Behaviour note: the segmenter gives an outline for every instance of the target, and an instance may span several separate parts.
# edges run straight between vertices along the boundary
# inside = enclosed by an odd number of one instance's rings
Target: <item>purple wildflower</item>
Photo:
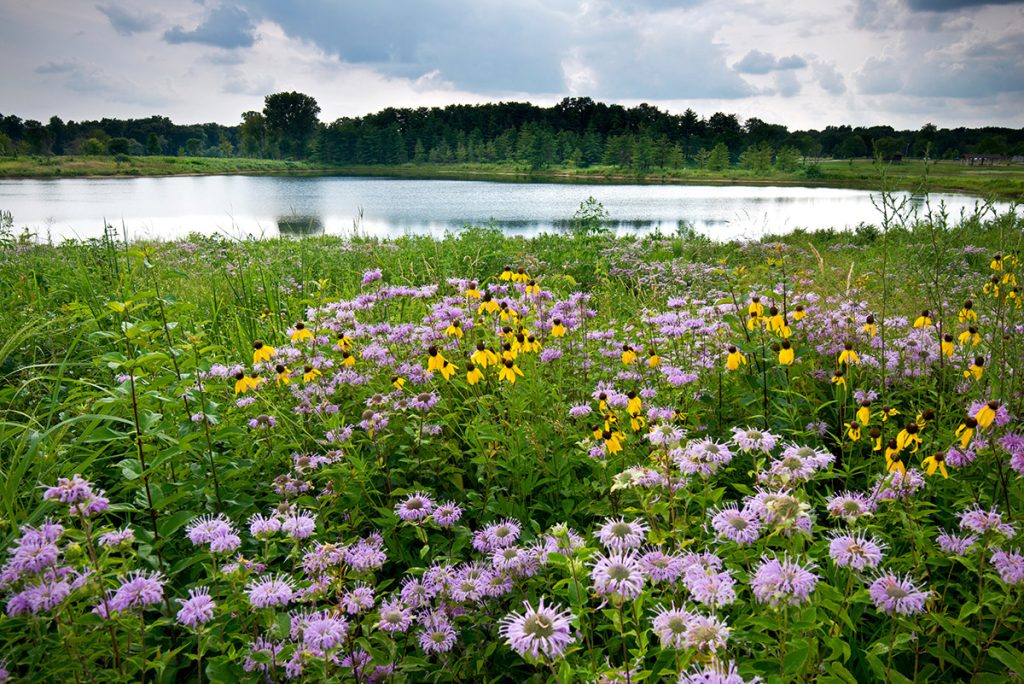
[[[943,531],[935,539],[943,553],[960,556],[964,555],[970,547],[978,541],[977,535],[966,535],[962,536]]]
[[[203,625],[212,620],[216,605],[210,596],[208,587],[198,587],[189,590],[189,599],[176,599],[182,605],[177,614],[177,621],[182,624],[193,629]]]
[[[405,633],[413,622],[413,615],[411,609],[402,605],[401,600],[393,599],[382,604],[380,610],[380,619],[377,626],[383,631],[391,633]]]
[[[882,549],[884,545],[872,537],[866,537],[862,532],[853,534],[842,534],[834,536],[830,543],[829,554],[837,566],[853,568],[854,570],[861,571],[868,567],[873,568],[878,566],[882,559]]]
[[[433,511],[433,520],[440,528],[449,528],[461,519],[463,512],[461,508],[453,502],[450,501],[437,506]]]
[[[686,633],[693,614],[681,608],[677,608],[673,605],[669,607],[661,606],[657,609],[652,622],[653,631],[658,635],[662,648],[671,648],[679,650],[686,648]]]
[[[309,538],[315,531],[315,527],[316,515],[308,512],[294,512],[284,517],[281,523],[281,530],[294,539],[299,540]]]
[[[450,651],[455,642],[456,634],[449,620],[441,613],[433,612],[423,618],[423,628],[420,633],[419,640],[420,646],[425,653],[444,653]]]
[[[914,585],[909,576],[904,577],[891,573],[887,573],[878,577],[869,587],[869,594],[877,609],[889,615],[896,613],[903,615],[911,615],[923,612],[929,595],[929,591],[923,591]]]
[[[128,526],[124,528],[105,533],[100,536],[98,542],[100,546],[115,548],[129,545],[135,541],[134,530]]]
[[[291,602],[294,596],[294,591],[291,579],[282,575],[256,578],[247,587],[249,603],[256,608],[262,608],[284,606]]]
[[[1015,537],[1015,528],[1010,524],[1005,522],[995,506],[990,510],[984,510],[976,504],[971,509],[959,514],[960,529],[969,530],[981,535],[991,532],[1001,534],[1009,538]]]
[[[410,522],[418,522],[425,519],[430,516],[434,508],[434,504],[429,497],[421,492],[417,492],[410,495],[402,502],[395,505],[395,511],[403,521]]]
[[[716,653],[726,648],[726,644],[730,630],[724,621],[714,616],[707,616],[699,614],[693,614],[689,620],[684,638],[686,646],[702,652]]]
[[[748,453],[752,452],[769,453],[776,445],[779,439],[779,436],[766,431],[751,427],[742,428],[738,427],[733,427],[733,442],[739,447],[741,451]]]
[[[561,656],[567,647],[575,640],[570,630],[571,613],[558,605],[545,606],[543,596],[536,609],[524,602],[526,609],[523,614],[512,612],[500,621],[499,633],[510,647],[523,656],[529,654],[532,659],[546,658],[555,659]]]
[[[608,518],[597,532],[597,537],[604,546],[613,551],[621,551],[636,548],[642,545],[650,528],[641,518],[628,522],[621,518],[617,519]]]
[[[634,552],[620,552],[612,552],[607,557],[599,553],[593,563],[591,575],[595,591],[601,595],[617,594],[629,599],[636,598],[642,592],[646,581],[646,576],[641,565]]]
[[[708,511],[712,515],[711,524],[718,535],[740,545],[751,544],[759,538],[761,525],[761,521],[757,515],[750,511],[740,508],[735,504],[730,504],[717,510]]]
[[[693,669],[682,673],[679,678],[677,684],[756,684],[762,681],[760,677],[754,677],[749,680],[744,679],[739,673],[734,663],[724,664],[718,661],[714,661],[704,666],[697,666]]]
[[[811,571],[812,565],[805,567],[785,557],[781,559],[764,557],[751,580],[751,589],[758,602],[765,603],[775,607],[785,604],[796,606],[808,600],[809,596],[814,590],[819,578]]]
[[[1020,584],[1024,583],[1024,555],[1017,551],[1013,551],[997,550],[992,554],[991,561],[1003,581],[1008,584]]]

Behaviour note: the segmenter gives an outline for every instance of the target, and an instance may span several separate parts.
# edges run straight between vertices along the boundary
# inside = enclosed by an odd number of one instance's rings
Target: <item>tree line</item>
[[[313,97],[294,91],[267,95],[263,111],[246,111],[239,125],[204,124],[179,125],[160,115],[142,119],[65,122],[55,116],[46,123],[0,114],[0,155],[78,154],[224,156],[306,159],[329,165],[428,164],[517,162],[538,170],[553,165],[583,167],[603,165],[643,171],[691,166],[717,171],[737,163],[752,170],[795,170],[800,164],[824,158],[851,159],[862,157],[956,159],[965,153],[1007,156],[1024,155],[1024,129],[997,127],[941,129],[929,123],[916,130],[898,130],[891,126],[852,127],[847,125],[791,131],[784,125],[718,112],[703,118],[691,109],[677,115],[644,103],[633,107],[601,103],[586,97],[568,97],[552,107],[510,102],[425,108],[389,108],[361,117],[345,117],[325,124],[319,120],[320,108]]]

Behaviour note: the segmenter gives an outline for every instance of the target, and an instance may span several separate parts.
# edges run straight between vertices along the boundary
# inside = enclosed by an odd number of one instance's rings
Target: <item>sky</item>
[[[832,124],[954,127],[995,125],[1024,128],[1024,0],[317,0],[5,0],[0,3],[0,39],[5,67],[0,70],[0,112],[28,119],[167,116],[179,123],[239,123],[242,111],[262,109],[265,94],[296,90],[313,96],[321,106],[321,121],[362,115],[388,107],[413,107],[515,100],[551,105],[570,95],[631,106],[644,102],[678,114],[689,107],[705,117],[719,111],[804,129]]]

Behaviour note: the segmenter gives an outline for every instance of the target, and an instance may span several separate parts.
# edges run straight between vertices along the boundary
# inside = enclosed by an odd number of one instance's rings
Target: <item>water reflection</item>
[[[311,215],[291,215],[278,217],[276,221],[279,232],[282,236],[294,236],[299,237],[325,234],[325,227],[323,221],[319,216]]]

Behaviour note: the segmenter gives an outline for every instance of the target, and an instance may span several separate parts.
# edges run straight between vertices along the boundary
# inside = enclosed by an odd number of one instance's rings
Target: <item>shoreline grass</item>
[[[588,182],[617,184],[782,185],[860,189],[877,189],[881,170],[875,162],[867,160],[839,161],[827,160],[798,171],[788,172],[775,171],[759,174],[738,168],[715,172],[691,168],[675,169],[656,169],[642,174],[615,167],[570,168],[560,166],[535,171],[522,164],[428,164],[327,166],[306,162],[234,158],[133,157],[120,162],[111,157],[56,157],[0,158],[0,179],[20,179],[130,177],[193,175],[368,176],[399,178],[484,180],[514,182]],[[951,192],[1009,201],[1024,201],[1024,165],[989,167],[965,167],[954,161],[925,162],[912,160],[897,164],[885,164],[883,170],[890,188],[914,192]]]

